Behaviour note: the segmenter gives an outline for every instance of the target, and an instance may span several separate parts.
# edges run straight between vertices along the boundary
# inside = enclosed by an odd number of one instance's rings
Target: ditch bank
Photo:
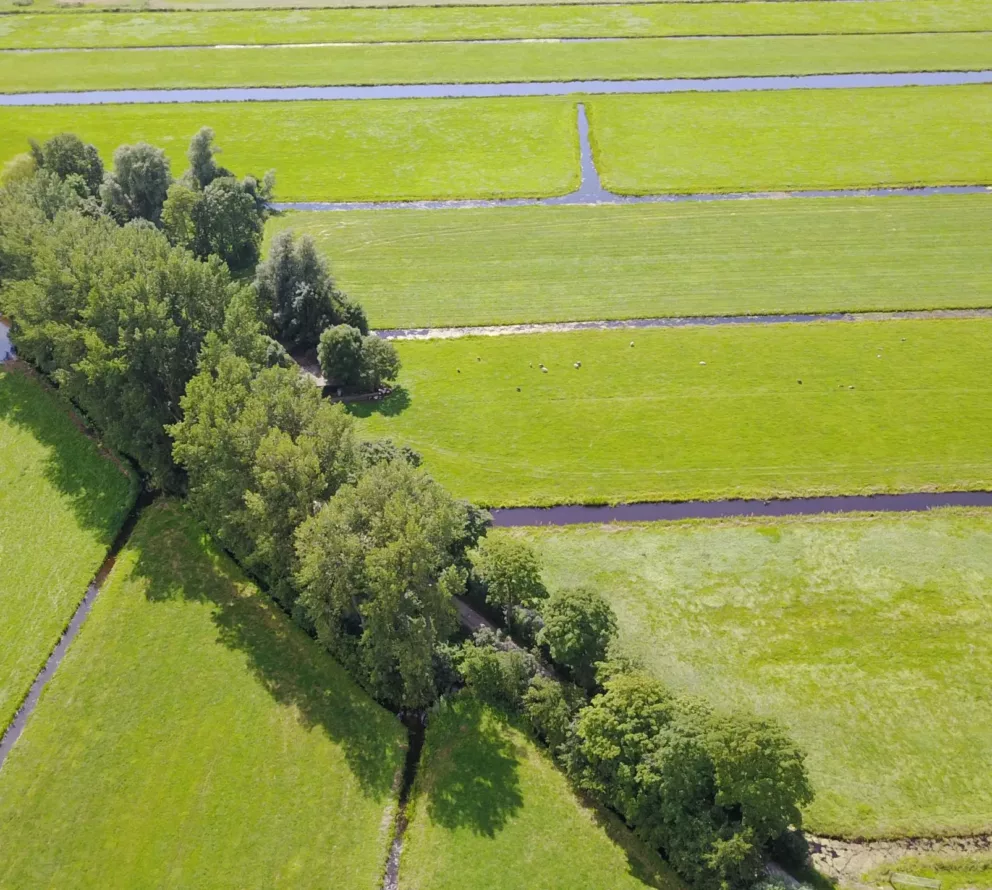
[[[397,815],[394,825],[394,834],[387,860],[382,890],[399,890],[399,869],[405,833],[408,826],[408,813],[409,801],[419,766],[425,740],[427,717],[426,712],[420,711],[401,712],[397,715],[407,729],[409,738],[399,794]]]

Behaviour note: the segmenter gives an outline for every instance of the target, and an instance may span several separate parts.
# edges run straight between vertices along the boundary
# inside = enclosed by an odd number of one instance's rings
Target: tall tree
[[[540,565],[535,551],[528,543],[522,540],[501,535],[484,537],[470,555],[474,573],[485,588],[487,603],[504,610],[507,626],[512,626],[514,608],[520,606],[531,607],[548,595],[541,578]]]
[[[142,219],[158,224],[172,178],[168,159],[162,149],[141,142],[134,145],[122,145],[114,153],[114,170],[106,175],[100,194],[106,211],[121,223],[136,219]]]
[[[608,648],[617,631],[616,617],[609,605],[599,593],[588,588],[556,590],[542,609],[544,625],[539,635],[539,641],[547,646],[554,661],[570,670],[576,683],[591,690],[596,684],[596,665],[606,658]]]
[[[53,136],[42,145],[32,140],[31,151],[38,168],[47,170],[64,180],[74,176],[81,185],[82,197],[98,195],[104,176],[104,166],[95,145],[85,143],[74,134],[64,133]]]

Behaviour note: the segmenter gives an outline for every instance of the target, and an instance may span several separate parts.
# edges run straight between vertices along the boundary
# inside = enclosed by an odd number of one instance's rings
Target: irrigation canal
[[[630,80],[589,80],[535,82],[420,84],[307,87],[277,87],[71,91],[0,94],[0,106],[72,106],[112,104],[222,103],[229,102],[457,98],[491,98],[625,94],[660,94],[694,92],[774,91],[917,86],[944,86],[992,83],[992,70],[946,71],[891,73],[874,73],[696,78],[669,78]]]

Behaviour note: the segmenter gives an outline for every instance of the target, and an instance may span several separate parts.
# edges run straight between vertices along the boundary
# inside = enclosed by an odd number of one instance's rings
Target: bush
[[[585,588],[559,591],[552,595],[543,609],[544,626],[539,637],[540,643],[548,647],[552,660],[567,668],[576,682],[590,690],[596,686],[596,665],[604,660],[617,629],[616,618],[611,608],[598,592]]]
[[[545,676],[535,676],[532,681],[524,697],[524,712],[536,733],[548,746],[554,754],[559,755],[568,737],[572,722],[577,712],[586,702],[583,692],[575,686],[564,684]]]
[[[323,374],[328,385],[374,393],[384,382],[394,379],[399,371],[400,361],[392,344],[374,335],[362,335],[359,329],[345,324],[328,327],[321,335],[318,347],[318,360]]]
[[[361,358],[360,385],[365,392],[376,392],[383,384],[393,381],[398,376],[400,368],[400,361],[394,345],[390,342],[375,335],[367,335],[362,339]]]
[[[486,588],[486,599],[488,603],[503,610],[507,625],[512,626],[514,610],[517,606],[532,606],[548,595],[540,575],[540,568],[535,551],[525,541],[503,535],[482,538],[476,549],[469,554],[476,578]]]
[[[461,672],[469,689],[475,693],[480,700],[513,713],[521,711],[524,694],[536,669],[536,664],[531,656],[517,649],[504,650],[481,647],[472,642],[466,642],[463,648],[461,663]]]

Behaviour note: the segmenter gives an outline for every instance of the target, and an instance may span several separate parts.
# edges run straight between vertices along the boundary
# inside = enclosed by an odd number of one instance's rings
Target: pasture
[[[430,472],[459,496],[493,506],[761,497],[912,490],[980,489],[992,486],[992,403],[987,369],[992,361],[992,319],[967,319],[774,325],[629,331],[597,331],[401,342],[397,346],[403,365],[396,393],[381,402],[350,406],[368,435],[388,435],[420,451]]]
[[[992,306],[992,282],[986,270],[987,233],[992,227],[992,195],[957,196],[766,200],[740,202],[461,209],[288,213],[270,219],[266,236],[285,229],[310,234],[327,257],[341,287],[366,308],[372,326],[382,328],[423,327],[636,318],[675,315],[853,311]]]
[[[0,370],[0,736],[6,728],[96,574],[134,498],[134,484],[127,469],[108,455],[79,428],[79,422],[55,393],[26,372],[5,367]]]
[[[992,855],[987,853],[956,855],[918,855],[906,857],[896,862],[874,870],[865,876],[866,880],[878,882],[886,881],[891,872],[909,873],[915,875],[940,880],[942,890],[989,890],[992,886]]]
[[[160,502],[146,510],[81,631],[0,774],[0,835],[4,837],[0,887],[71,886],[78,888],[157,886],[251,888],[331,886],[345,890],[371,890],[380,886],[395,804],[393,782],[403,758],[401,724],[353,685],[345,672],[292,623],[206,540],[202,530],[177,503]]]
[[[411,817],[401,858],[399,890],[585,890],[653,888],[679,890],[684,886],[659,857],[639,844],[617,818],[581,801],[545,751],[533,739],[504,716],[463,694],[432,715],[411,804]]]
[[[607,597],[619,617],[621,644],[666,682],[702,695],[727,708],[742,707],[779,719],[805,748],[817,795],[805,817],[812,832],[858,838],[982,834],[992,828],[992,706],[986,693],[992,648],[992,515],[987,511],[944,510],[903,516],[854,515],[817,519],[789,519],[595,526],[513,531],[538,546],[550,589],[589,584]]]

